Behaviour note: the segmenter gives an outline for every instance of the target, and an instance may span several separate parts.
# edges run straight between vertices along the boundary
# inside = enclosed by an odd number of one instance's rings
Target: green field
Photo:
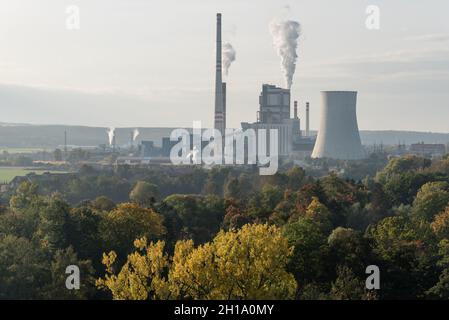
[[[41,174],[45,172],[58,173],[65,173],[61,171],[54,171],[42,169],[36,169],[17,167],[0,167],[0,183],[9,182],[17,176],[24,176],[29,173],[33,172],[37,174]]]
[[[5,151],[11,154],[19,154],[34,153],[39,152],[45,150],[45,148],[0,148],[0,153],[2,153]],[[50,148],[50,149],[46,148],[49,150],[53,150]]]

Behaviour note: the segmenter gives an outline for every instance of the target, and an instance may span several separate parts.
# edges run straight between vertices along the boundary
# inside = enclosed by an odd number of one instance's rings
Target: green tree
[[[365,288],[365,283],[359,278],[358,278],[350,268],[346,266],[339,266],[337,269],[337,276],[336,280],[332,284],[332,286],[330,294],[330,298],[334,300],[359,300],[366,299]]]
[[[287,186],[290,189],[296,191],[300,189],[303,185],[305,183],[306,177],[306,173],[304,169],[300,167],[295,166],[289,170],[286,174],[288,179]]]
[[[212,239],[219,230],[226,212],[225,204],[223,199],[213,195],[204,196],[190,195],[175,195],[168,196],[157,209],[164,218],[168,227],[169,234],[169,238],[173,240],[180,239],[192,239],[197,243],[203,243]]]
[[[42,298],[45,299],[69,300],[80,299],[86,299],[93,295],[95,287],[94,271],[89,260],[79,260],[76,253],[71,246],[66,249],[56,251],[50,265],[51,280],[45,285],[42,291]],[[72,265],[77,266],[80,270],[80,288],[76,290],[68,290],[66,286],[66,280],[68,276],[66,272],[66,268]]]
[[[119,205],[113,210],[105,214],[104,218],[101,220],[99,229],[104,248],[107,250],[115,250],[123,259],[132,248],[133,240],[137,237],[146,237],[152,241],[161,237],[165,234],[166,230],[164,226],[162,217],[151,209],[143,208],[136,204],[132,203],[124,203]]]
[[[382,220],[375,226],[368,227],[367,234],[373,244],[373,251],[379,258],[381,262],[379,266],[382,271],[383,277],[382,297],[388,299],[400,297],[404,299],[408,298],[410,299],[423,298],[426,292],[432,285],[438,281],[438,277],[439,271],[436,265],[438,258],[435,237],[430,227],[430,224],[421,220],[413,220],[406,214],[386,218]]]
[[[156,201],[159,196],[159,192],[158,187],[154,184],[143,181],[138,181],[135,185],[131,192],[129,196],[131,201],[135,202],[142,206],[151,207]]]
[[[0,299],[31,299],[40,297],[42,287],[49,281],[48,265],[45,253],[37,247],[34,246],[29,240],[11,235],[0,236]]]
[[[294,247],[293,254],[288,265],[288,270],[294,274],[297,281],[300,285],[299,289],[302,290],[306,288],[303,286],[309,283],[322,281],[326,277],[327,269],[327,259],[328,255],[327,240],[326,236],[318,225],[312,220],[305,218],[300,218],[298,221],[287,224],[283,227],[283,234],[287,239],[290,246]]]
[[[63,159],[63,154],[61,150],[61,149],[58,148],[54,150],[53,155],[55,161],[62,161]]]
[[[45,206],[40,213],[38,229],[37,234],[41,241],[41,245],[45,248],[47,248],[52,252],[66,247],[67,243],[66,235],[70,206],[63,200],[59,194],[53,194],[48,200]]]
[[[66,231],[67,243],[73,247],[81,259],[90,259],[94,261],[100,261],[102,252],[100,242],[101,244],[100,231],[100,225],[104,216],[104,213],[100,213],[89,207],[79,207],[70,209],[67,224]]]
[[[449,202],[449,184],[445,182],[430,182],[423,185],[419,190],[413,203],[413,214],[428,221],[432,221],[435,215],[442,212]]]
[[[366,266],[378,263],[371,257],[371,249],[368,240],[364,238],[362,233],[349,228],[338,227],[332,231],[328,238],[329,249],[331,253],[332,263],[334,265],[346,266],[350,268],[359,275],[364,275]]]
[[[92,208],[99,211],[109,211],[113,210],[116,206],[116,205],[112,200],[105,196],[100,196],[96,198],[95,199],[91,204]]]

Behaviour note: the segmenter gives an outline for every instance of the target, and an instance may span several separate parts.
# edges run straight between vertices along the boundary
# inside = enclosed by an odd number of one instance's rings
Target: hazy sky
[[[110,126],[191,126],[193,120],[201,120],[204,126],[212,126],[214,100],[215,14],[222,11],[224,40],[231,42],[237,52],[237,59],[231,67],[228,81],[228,126],[238,127],[241,121],[255,121],[262,82],[284,86],[279,59],[273,47],[268,25],[274,17],[289,18],[299,21],[302,27],[297,68],[292,89],[293,98],[300,100],[300,114],[304,111],[304,101],[311,101],[311,126],[314,130],[318,125],[321,90],[355,90],[359,91],[358,118],[360,129],[390,129],[449,132],[449,0],[298,0],[292,1],[262,0],[0,0],[0,122],[80,124]],[[368,30],[365,26],[367,5],[378,5],[380,9],[380,30]],[[66,30],[66,9],[71,4],[80,8],[80,30]]]

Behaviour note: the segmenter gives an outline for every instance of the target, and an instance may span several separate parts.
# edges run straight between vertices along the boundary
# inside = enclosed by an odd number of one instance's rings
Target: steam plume
[[[273,44],[277,52],[281,59],[281,68],[285,78],[286,84],[289,89],[291,88],[293,76],[296,68],[296,61],[298,57],[296,52],[298,45],[298,41],[300,34],[300,26],[299,22],[290,20],[280,21],[275,21],[270,22],[270,32],[273,38]]]
[[[226,77],[228,75],[229,69],[233,61],[234,62],[236,59],[236,52],[232,45],[229,43],[225,43],[222,48],[222,56],[223,54],[222,61]]]
[[[187,157],[185,157],[191,161],[195,164],[197,161],[198,157],[200,154],[200,152],[196,146],[194,146],[192,151],[188,153]]]
[[[134,129],[133,134],[133,141],[137,141],[136,140],[140,133],[138,129],[136,129],[138,128]]]
[[[115,133],[115,128],[112,127],[108,129],[107,132],[109,140],[109,145],[111,145],[112,146],[114,141]]]

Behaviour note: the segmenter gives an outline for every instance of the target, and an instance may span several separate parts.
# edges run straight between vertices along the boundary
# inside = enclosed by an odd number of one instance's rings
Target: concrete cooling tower
[[[356,115],[356,108],[357,92],[349,91],[322,91],[322,108],[320,126],[317,138],[311,157],[314,158],[327,158],[347,160],[355,160],[365,158],[365,154],[361,144]]]

